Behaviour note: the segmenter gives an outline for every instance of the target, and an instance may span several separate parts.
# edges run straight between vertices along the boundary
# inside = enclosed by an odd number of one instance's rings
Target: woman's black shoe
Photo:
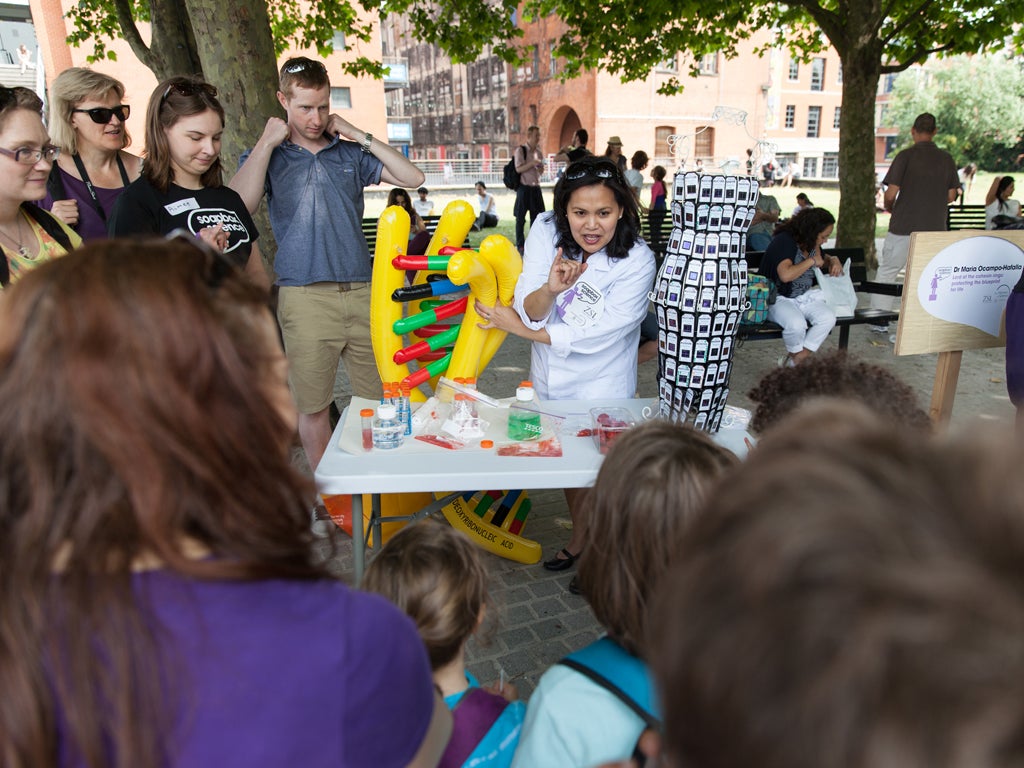
[[[544,568],[551,571],[561,571],[569,569],[573,566],[579,555],[574,555],[564,548],[555,557],[542,563]],[[562,557],[557,556],[562,554]]]

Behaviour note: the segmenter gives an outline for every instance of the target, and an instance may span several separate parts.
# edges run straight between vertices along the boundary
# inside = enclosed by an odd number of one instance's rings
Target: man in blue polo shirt
[[[276,93],[288,120],[271,117],[257,145],[242,155],[242,165],[230,185],[241,195],[251,213],[266,193],[271,223],[278,246],[274,265],[279,288],[278,315],[290,368],[290,381],[299,411],[299,434],[311,467],[315,470],[330,440],[329,412],[339,360],[343,360],[355,395],[368,398],[380,398],[381,386],[369,334],[371,259],[360,227],[364,208],[363,188],[382,182],[410,189],[424,183],[424,174],[399,152],[330,111],[330,81],[324,64],[302,56],[286,60],[280,71],[280,90]]]

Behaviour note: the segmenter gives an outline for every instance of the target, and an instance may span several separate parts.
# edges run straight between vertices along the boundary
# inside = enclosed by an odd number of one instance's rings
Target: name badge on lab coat
[[[587,328],[597,323],[603,315],[605,303],[604,295],[597,287],[583,280],[578,280],[574,286],[560,295],[555,309],[566,324],[579,328]]]

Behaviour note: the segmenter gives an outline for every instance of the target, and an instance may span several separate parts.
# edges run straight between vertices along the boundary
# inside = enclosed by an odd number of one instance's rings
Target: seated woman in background
[[[100,241],[28,273],[0,302],[0,562],[0,677],[9,706],[0,706],[0,754],[9,768],[64,765],[119,768],[206,766],[435,765],[444,747],[451,717],[433,687],[427,656],[412,622],[381,597],[351,590],[330,575],[322,558],[315,555],[308,520],[316,489],[289,459],[297,418],[286,380],[286,364],[265,293],[222,257],[193,241]]]
[[[42,206],[73,228],[85,240],[107,237],[107,223],[115,202],[129,184],[140,176],[142,159],[124,150],[132,142],[125,125],[131,108],[123,103],[125,90],[121,81],[84,67],[72,67],[60,73],[50,87],[50,131],[54,142],[62,150],[51,172]]]
[[[0,186],[0,291],[18,280],[23,274],[50,259],[63,255],[81,244],[81,239],[63,223],[32,202],[40,200],[46,195],[46,180],[60,149],[52,145],[41,117],[42,102],[34,92],[24,87],[8,88],[0,86],[0,173],[5,182]]]
[[[475,183],[475,188],[477,196],[475,200],[478,211],[478,215],[473,227],[474,230],[478,231],[484,228],[490,228],[497,227],[499,221],[496,203],[494,196],[488,192],[485,184],[482,180]]]
[[[394,188],[388,193],[387,206],[397,205],[408,212],[410,219],[410,236],[407,251],[407,255],[424,255],[428,246],[431,237],[421,216],[415,211],[410,200],[408,192],[402,188]]]
[[[793,210],[792,215],[795,215],[807,208],[813,207],[813,203],[811,202],[806,194],[801,192],[796,197],[797,204]]]
[[[794,365],[804,360],[817,351],[836,323],[835,312],[825,303],[821,290],[815,287],[813,268],[818,267],[835,276],[842,274],[842,266],[838,259],[821,253],[821,247],[831,235],[835,220],[830,212],[822,208],[810,207],[777,226],[774,236],[764,254],[759,272],[779,287],[777,300],[769,309],[769,319],[783,327],[783,338],[788,354],[780,360],[780,365]]]
[[[1014,178],[1009,176],[1001,176],[994,179],[985,199],[985,229],[989,230],[994,228],[993,218],[997,216],[1019,217],[1021,213],[1021,205],[1019,201],[1010,198],[1014,191]]]
[[[141,177],[130,185],[116,202],[108,227],[112,237],[141,234],[168,234],[177,228],[189,231],[242,268],[257,285],[269,288],[269,280],[256,243],[259,233],[239,194],[224,184],[220,154],[225,112],[217,98],[216,88],[196,78],[174,77],[159,84],[150,97],[146,119],[146,160]]]

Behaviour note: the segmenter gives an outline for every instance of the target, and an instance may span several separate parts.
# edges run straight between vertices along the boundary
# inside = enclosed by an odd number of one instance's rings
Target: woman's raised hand
[[[548,289],[554,296],[572,287],[588,266],[584,262],[565,259],[562,255],[562,250],[560,247],[549,272]]]

